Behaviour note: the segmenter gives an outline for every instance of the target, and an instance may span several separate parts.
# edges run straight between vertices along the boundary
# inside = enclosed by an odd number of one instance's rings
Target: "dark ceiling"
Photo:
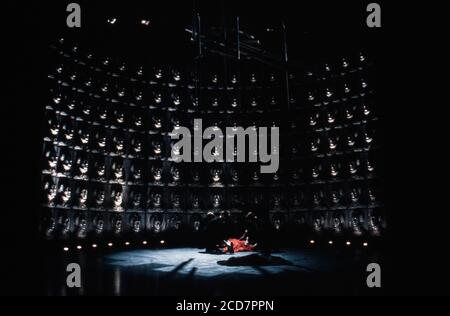
[[[70,1],[63,1],[56,3],[40,3],[15,10],[24,16],[18,23],[30,23],[33,30],[28,33],[39,45],[53,43],[58,37],[70,35],[77,38],[98,50],[103,50],[111,54],[116,53],[126,58],[140,59],[152,56],[163,56],[167,58],[186,56],[186,48],[190,39],[189,35],[185,30],[191,27],[195,11],[201,16],[202,29],[225,26],[231,30],[236,26],[236,17],[240,16],[240,26],[242,30],[255,36],[265,48],[278,55],[282,50],[281,24],[286,23],[288,48],[291,60],[307,60],[311,58],[325,58],[329,55],[335,56],[346,51],[352,52],[356,49],[373,50],[381,31],[375,31],[365,26],[366,10],[366,3],[340,3],[285,1],[257,1],[253,0],[241,1],[208,1],[192,0],[184,1],[167,0],[163,1],[126,1],[118,3],[83,1],[78,1],[82,10],[82,29],[70,29],[64,24],[67,16],[66,7]],[[113,16],[118,21],[112,26],[105,21]],[[150,25],[145,27],[139,23],[143,19],[150,20]]]

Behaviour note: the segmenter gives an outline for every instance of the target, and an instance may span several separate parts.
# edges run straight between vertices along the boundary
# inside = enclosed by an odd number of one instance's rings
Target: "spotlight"
[[[114,245],[112,243],[108,243],[108,246],[111,247]]]
[[[166,242],[163,240],[161,240],[160,243],[163,244]]]
[[[331,245],[333,244],[333,241],[331,241],[327,242]]]
[[[128,246],[131,244],[129,242],[125,242],[125,245]]]
[[[142,243],[143,245],[147,245],[147,241],[143,241]]]
[[[368,245],[367,241],[366,243],[365,241],[363,244],[364,247],[367,247]]]
[[[310,240],[310,244],[315,244],[315,241],[314,240]]]
[[[68,247],[64,247],[63,249],[65,252],[69,251],[69,248]]]
[[[116,18],[110,18],[106,21],[110,24],[115,24],[117,20]]]
[[[349,242],[348,240],[346,243],[347,246],[350,246],[351,244],[350,240]]]
[[[141,19],[141,24],[147,26],[151,25],[150,24],[150,21],[148,20],[143,19],[142,21]]]
[[[78,245],[76,248],[79,250],[83,249],[82,248],[82,246]]]
[[[92,247],[93,248],[97,248],[97,244],[93,244]]]

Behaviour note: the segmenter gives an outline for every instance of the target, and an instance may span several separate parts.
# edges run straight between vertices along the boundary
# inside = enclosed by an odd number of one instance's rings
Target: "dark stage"
[[[81,26],[71,25],[67,3],[35,8],[42,24],[26,37],[30,42],[20,55],[23,65],[16,70],[17,84],[15,113],[20,122],[11,131],[10,147],[24,152],[10,156],[21,166],[4,168],[11,173],[13,194],[5,194],[13,207],[6,208],[5,233],[17,255],[9,255],[13,269],[32,262],[33,285],[28,274],[10,273],[12,292],[69,296],[98,295],[216,295],[276,296],[315,295],[376,295],[390,291],[388,279],[392,261],[390,215],[388,186],[397,184],[386,180],[386,106],[383,82],[384,53],[381,49],[382,30],[367,25],[367,4],[330,6],[282,3],[198,1],[103,5],[79,1]],[[67,266],[73,262],[81,268],[81,287],[71,288],[66,284]],[[371,288],[366,282],[371,262],[382,267],[382,287]],[[205,248],[232,252],[225,254],[205,253]]]
[[[448,292],[448,262],[435,257],[447,254],[448,222],[439,199],[445,186],[443,144],[437,138],[448,123],[438,124],[432,96],[443,89],[425,87],[423,81],[434,82],[434,76],[418,76],[418,68],[439,69],[430,65],[440,51],[421,44],[411,26],[415,23],[426,37],[421,20],[402,23],[397,34],[392,26],[399,17],[417,17],[382,2],[266,1],[232,1],[218,0],[109,2],[80,0],[25,4],[16,1],[4,10],[11,19],[7,30],[12,42],[3,44],[11,56],[2,63],[13,70],[5,77],[10,98],[4,101],[2,192],[2,212],[0,232],[3,271],[0,281],[2,295],[92,296],[150,296],[161,305],[162,296],[184,296],[247,297],[318,295],[397,295]],[[76,288],[68,286],[69,264],[80,267],[80,284]],[[430,50],[433,58],[412,57],[420,46]],[[334,310],[357,309],[351,304],[329,304]],[[412,38],[413,48],[401,52],[405,39]],[[155,311],[151,297],[145,303],[146,311]],[[419,179],[423,176],[441,176],[440,181]],[[427,98],[419,99],[418,92],[424,92]],[[315,304],[315,312],[325,304]]]
[[[94,250],[87,253],[75,249],[59,255],[57,260],[53,257],[47,259],[46,267],[49,278],[45,287],[46,294],[51,295],[75,296],[80,295],[180,295],[184,296],[197,295],[263,295],[267,296],[327,294],[331,295],[380,294],[378,290],[369,291],[366,285],[367,272],[364,270],[369,262],[383,262],[384,258],[370,248],[356,249],[335,248],[331,246],[321,249],[312,247],[301,249],[287,249],[267,254],[252,252],[219,255],[205,253],[203,249],[193,248],[149,249],[126,249],[111,251]],[[65,266],[71,262],[79,262],[82,267],[82,287],[78,289],[69,289],[66,285],[66,277]]]

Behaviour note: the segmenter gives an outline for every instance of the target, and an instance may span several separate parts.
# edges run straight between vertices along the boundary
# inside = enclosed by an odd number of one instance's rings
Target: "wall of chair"
[[[304,231],[310,234],[326,234],[360,236],[380,236],[386,227],[380,171],[382,167],[379,105],[375,101],[375,67],[368,56],[360,52],[313,64],[305,68],[281,69],[262,64],[250,59],[230,60],[224,68],[223,57],[206,54],[198,64],[146,64],[141,66],[97,53],[72,41],[62,39],[51,46],[55,63],[48,76],[49,95],[45,110],[46,117],[42,162],[42,231],[46,238],[59,240],[154,235],[166,232],[199,232],[203,230],[207,213],[229,212],[233,221],[239,223],[249,211],[256,215],[260,224],[275,230]],[[178,125],[194,129],[194,118],[202,118],[204,126],[230,127],[235,126],[280,126],[280,168],[276,174],[260,174],[258,163],[238,163],[225,160],[213,163],[176,163],[170,158],[174,142],[169,135]]]

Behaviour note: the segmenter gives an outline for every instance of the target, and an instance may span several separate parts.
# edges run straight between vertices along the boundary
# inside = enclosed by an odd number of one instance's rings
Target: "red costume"
[[[233,238],[231,238],[227,240],[232,243],[234,252],[250,251],[254,251],[252,250],[256,247],[254,245],[246,244],[246,242],[247,241]],[[222,248],[222,249],[224,253],[228,252],[228,247],[227,247]]]

